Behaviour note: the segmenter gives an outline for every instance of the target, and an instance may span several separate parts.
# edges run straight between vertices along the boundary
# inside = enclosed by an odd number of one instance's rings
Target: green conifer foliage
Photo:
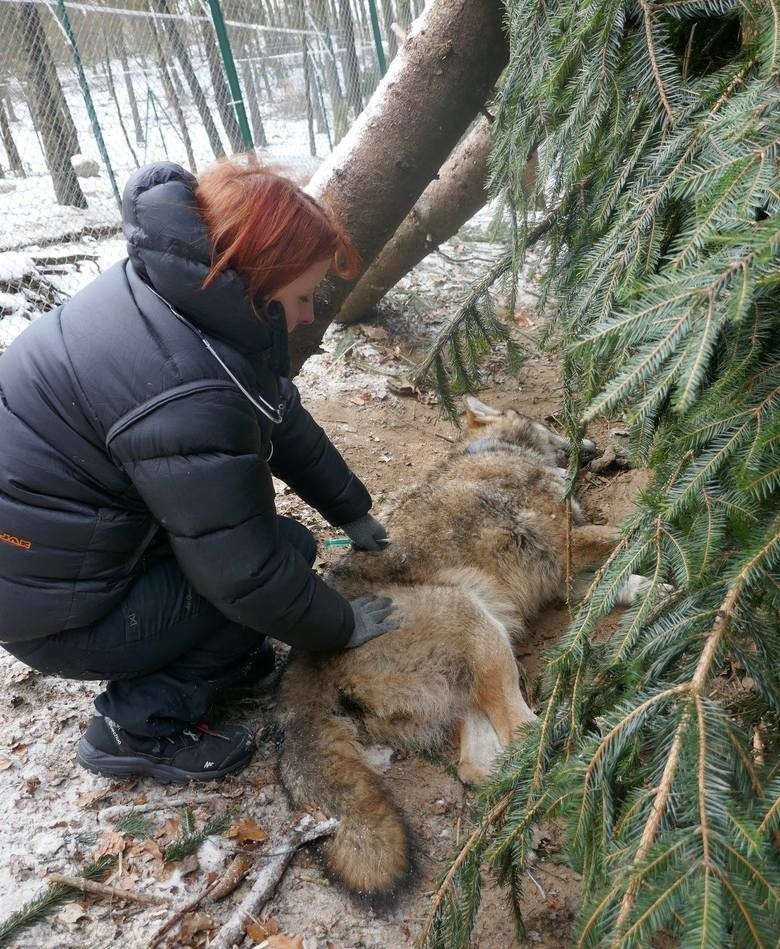
[[[586,4],[563,0],[506,0],[511,56],[498,101],[491,185],[517,212],[515,259],[521,261],[541,189],[550,209],[541,238],[546,255],[542,305],[554,310],[562,347],[570,435],[577,436],[596,415],[621,412],[629,422],[635,458],[650,470],[650,479],[616,549],[576,609],[569,630],[550,656],[540,721],[526,728],[482,793],[480,824],[459,853],[435,898],[423,944],[450,948],[468,945],[484,870],[496,871],[517,913],[533,825],[558,816],[565,826],[568,858],[585,883],[574,936],[576,946],[646,947],[663,930],[685,947],[775,946],[780,915],[780,873],[776,846],[780,832],[780,570],[780,310],[778,185],[780,9],[774,0],[607,0]],[[651,584],[607,641],[592,635],[631,572],[645,574]],[[524,197],[519,180],[528,155],[539,147],[538,192]]]

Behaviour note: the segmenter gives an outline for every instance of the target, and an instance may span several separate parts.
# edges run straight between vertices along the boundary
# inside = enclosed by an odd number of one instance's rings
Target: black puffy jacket
[[[62,306],[36,320],[0,357],[0,642],[27,640],[90,624],[120,603],[137,575],[141,556],[160,526],[166,530],[173,552],[192,585],[230,619],[309,650],[338,648],[352,633],[353,616],[347,601],[317,578],[301,555],[277,536],[272,473],[283,480],[332,524],[341,525],[365,514],[372,505],[367,491],[302,405],[296,388],[287,379],[287,329],[278,304],[265,321],[255,316],[238,273],[227,269],[205,291],[199,289],[211,262],[210,240],[194,199],[195,178],[174,163],[157,163],[137,171],[124,190],[123,217],[130,259],[115,265]],[[276,410],[282,404],[283,420],[275,426],[239,388]],[[198,328],[239,383],[232,380],[192,325]],[[193,325],[181,322],[164,300]]]

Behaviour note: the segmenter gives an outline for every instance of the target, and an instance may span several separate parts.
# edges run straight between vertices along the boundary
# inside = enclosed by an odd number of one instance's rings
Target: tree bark
[[[336,316],[338,323],[352,323],[361,320],[398,281],[428,254],[451,236],[484,205],[487,196],[485,186],[488,170],[487,161],[491,143],[489,121],[483,117],[453,152],[382,251],[351,292]]]
[[[427,255],[455,234],[484,204],[487,198],[486,183],[491,142],[489,121],[484,116],[458,146],[374,262],[361,278],[344,303],[336,317],[337,322],[348,324],[363,320],[388,291]],[[524,168],[521,185],[526,194],[531,192],[538,167],[538,157],[535,151]]]
[[[327,207],[354,241],[366,266],[370,265],[411,209],[483,105],[506,62],[509,50],[502,30],[502,6],[499,0],[436,0],[416,21],[408,38],[369,102],[342,142],[313,177],[306,189]],[[290,347],[293,364],[297,369],[318,347],[322,334],[355,283],[332,278],[324,284],[318,300],[315,322],[293,333]]]
[[[24,2],[17,9],[22,56],[27,65],[29,100],[34,124],[39,133],[58,204],[86,209],[87,202],[70,160],[72,154],[73,136],[63,119],[65,113],[70,116],[59,81],[55,85],[52,81],[52,72],[56,77],[56,67],[35,4]]]

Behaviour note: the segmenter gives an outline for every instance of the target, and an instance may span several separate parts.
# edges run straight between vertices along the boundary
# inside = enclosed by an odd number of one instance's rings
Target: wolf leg
[[[502,746],[492,725],[485,715],[475,710],[468,710],[460,722],[459,727],[460,758],[458,765],[458,775],[463,784],[481,784],[491,771],[495,759],[502,752]]]
[[[620,539],[620,533],[616,528],[606,525],[585,524],[573,527],[571,536],[572,544],[572,560],[575,573],[587,567],[600,566],[610,555]]]
[[[511,742],[517,726],[536,720],[536,716],[525,701],[519,687],[517,665],[508,638],[504,635],[497,635],[483,644],[485,648],[480,662],[474,669],[476,678],[473,696],[474,706],[488,718],[496,733],[502,748]]]

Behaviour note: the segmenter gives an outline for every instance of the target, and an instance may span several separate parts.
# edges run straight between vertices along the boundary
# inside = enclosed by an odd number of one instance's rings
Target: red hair
[[[335,273],[345,279],[351,279],[359,273],[360,259],[354,244],[313,198],[306,194],[291,180],[268,167],[260,166],[252,157],[245,161],[233,159],[220,162],[207,169],[199,178],[195,192],[197,202],[211,239],[213,248],[211,267],[202,285],[204,289],[225,269],[233,267],[246,283],[250,300],[266,301],[317,262],[329,260]]]

